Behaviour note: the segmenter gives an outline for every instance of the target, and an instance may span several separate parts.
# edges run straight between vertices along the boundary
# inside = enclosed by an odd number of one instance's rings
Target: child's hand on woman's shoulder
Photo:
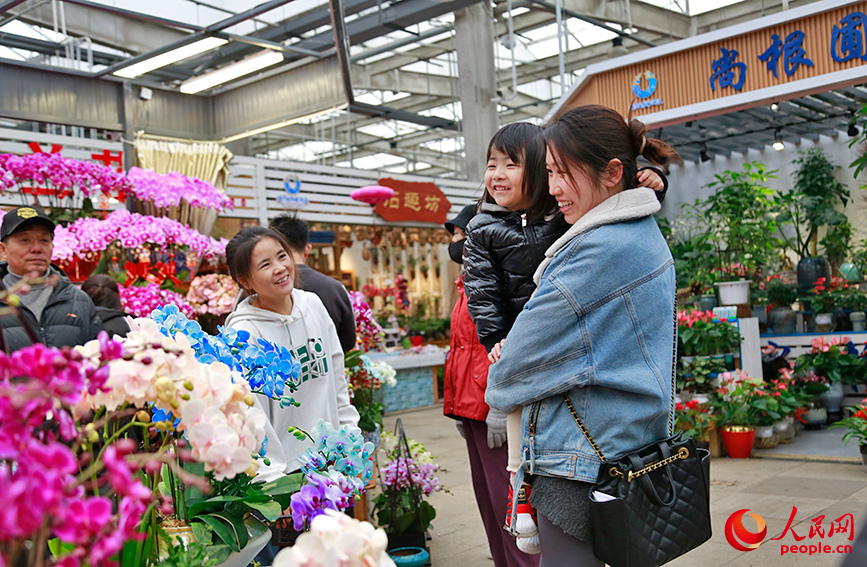
[[[504,339],[496,344],[488,355],[489,362],[493,364],[499,360],[502,347],[504,343]]]

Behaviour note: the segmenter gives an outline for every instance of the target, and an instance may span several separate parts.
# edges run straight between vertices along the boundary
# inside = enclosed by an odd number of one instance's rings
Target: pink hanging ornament
[[[352,191],[350,195],[353,200],[364,202],[374,206],[391,198],[394,196],[394,190],[383,186],[373,185],[371,186],[366,186]]]

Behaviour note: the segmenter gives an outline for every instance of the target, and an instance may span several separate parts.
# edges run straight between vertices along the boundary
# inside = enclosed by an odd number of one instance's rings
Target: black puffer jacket
[[[533,276],[549,246],[567,230],[568,226],[559,214],[550,222],[525,223],[524,215],[520,212],[512,212],[493,203],[483,203],[478,214],[467,225],[467,238],[464,250],[464,283],[470,313],[476,326],[480,341],[488,351],[508,334],[515,320],[535,289]]]
[[[111,335],[118,337],[126,337],[130,329],[129,325],[124,318],[131,315],[119,310],[101,306],[96,306],[95,309],[106,331]]]
[[[88,341],[97,338],[98,333],[104,329],[90,297],[85,293],[70,283],[69,279],[59,268],[52,266],[51,273],[60,275],[60,281],[55,287],[41,315],[41,320],[37,322],[34,313],[22,304],[19,309],[41,342],[48,346],[57,347],[82,345]],[[0,325],[8,354],[33,344],[21,322],[16,315],[7,315],[0,318]],[[0,262],[0,289],[5,289],[2,279],[8,274],[8,262]],[[4,307],[6,302],[0,302]]]

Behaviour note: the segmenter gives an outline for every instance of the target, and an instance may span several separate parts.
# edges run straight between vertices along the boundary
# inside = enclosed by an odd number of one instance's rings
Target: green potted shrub
[[[836,210],[838,203],[844,208],[850,199],[849,190],[833,176],[836,167],[821,148],[812,148],[804,152],[793,162],[798,168],[795,175],[795,190],[803,195],[799,202],[802,207],[801,221],[806,225],[805,247],[801,251],[801,259],[798,264],[798,277],[799,287],[803,293],[813,286],[814,282],[821,277],[830,277],[833,273],[827,259],[817,256],[818,232],[821,226],[835,226],[846,220],[845,215]]]
[[[796,322],[796,314],[791,306],[798,298],[798,289],[796,284],[786,284],[779,275],[772,275],[767,277],[763,285],[767,303],[770,308],[768,315],[768,326],[775,334],[790,334],[795,332]]]

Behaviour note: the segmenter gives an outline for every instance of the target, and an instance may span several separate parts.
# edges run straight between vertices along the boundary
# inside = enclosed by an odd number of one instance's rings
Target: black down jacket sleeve
[[[511,325],[504,273],[495,260],[494,247],[498,244],[491,239],[492,232],[478,228],[480,224],[472,222],[483,219],[477,216],[467,227],[467,236],[464,249],[464,284],[468,302],[468,309],[477,329],[479,340],[489,353],[498,342],[506,337]]]

